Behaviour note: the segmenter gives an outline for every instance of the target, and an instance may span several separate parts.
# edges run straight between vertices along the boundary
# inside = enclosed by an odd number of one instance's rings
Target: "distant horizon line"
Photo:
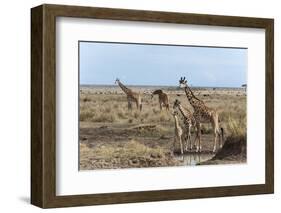
[[[190,87],[197,88],[243,88],[242,85],[245,85],[243,84],[240,85],[242,86],[204,86],[190,85]],[[141,87],[141,86],[146,87],[178,87],[180,86],[170,85],[136,85],[126,84],[126,86]],[[114,86],[118,87],[118,85],[114,84],[78,84],[81,86]]]

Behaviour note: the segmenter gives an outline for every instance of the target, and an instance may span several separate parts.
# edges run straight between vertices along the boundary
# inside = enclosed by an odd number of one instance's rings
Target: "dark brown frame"
[[[274,193],[274,19],[208,15],[133,10],[55,5],[42,5],[31,9],[31,203],[37,206],[44,208],[74,206],[106,204],[140,202],[212,197],[246,195]],[[56,196],[56,86],[56,70],[55,66],[56,62],[56,43],[55,39],[56,31],[56,17],[70,17],[119,20],[166,23],[187,24],[257,28],[265,29],[266,35],[266,117],[266,135],[265,139],[266,143],[266,169],[265,184],[236,186],[228,186],[188,189],[177,189],[152,191],[130,192],[97,194],[83,195]]]

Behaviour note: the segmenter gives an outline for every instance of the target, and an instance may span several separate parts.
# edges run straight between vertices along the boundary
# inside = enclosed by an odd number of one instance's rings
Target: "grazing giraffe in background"
[[[127,96],[128,105],[128,109],[131,110],[132,108],[132,102],[135,102],[136,104],[137,109],[142,110],[142,102],[140,93],[133,92],[132,90],[128,88],[124,85],[121,82],[118,78],[117,78],[115,82],[115,84],[118,84],[119,86]]]
[[[179,142],[181,151],[181,154],[183,154],[182,136],[183,132],[182,128],[180,127],[177,114],[179,114],[175,111],[172,113],[175,121],[175,133],[173,147],[175,151],[175,146],[177,142]]]
[[[197,151],[201,152],[201,123],[211,123],[212,125],[214,137],[214,141],[213,152],[216,152],[217,146],[217,136],[219,136],[219,145],[221,149],[223,142],[223,128],[219,128],[219,116],[217,111],[213,109],[206,106],[204,102],[196,97],[190,88],[187,84],[187,82],[184,77],[179,80],[179,86],[184,89],[187,97],[190,103],[194,110],[193,114],[196,121],[196,136],[195,140],[197,140],[198,141],[197,146]]]
[[[160,90],[156,90],[152,93],[151,98],[152,100],[153,96],[154,95],[158,95],[159,99],[160,110],[162,110],[162,107],[163,105],[166,109],[167,110],[169,111],[169,100],[168,95],[161,90],[159,89]]]
[[[191,134],[191,128],[196,126],[196,122],[192,112],[187,109],[183,107],[178,99],[177,98],[174,102],[173,108],[175,109],[177,108],[180,112],[182,115],[185,128],[185,151],[189,150],[188,149],[188,145],[189,143],[189,147],[190,151],[192,149]]]

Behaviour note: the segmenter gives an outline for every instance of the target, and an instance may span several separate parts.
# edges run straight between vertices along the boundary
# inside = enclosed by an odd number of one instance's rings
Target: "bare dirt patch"
[[[205,162],[201,163],[202,164],[206,165],[217,164],[228,163],[226,164],[237,163],[246,163],[247,157],[246,159],[247,153],[246,139],[245,136],[229,136],[226,140],[224,146],[217,152],[213,158]]]
[[[170,112],[165,110],[160,111],[157,97],[151,98],[150,94],[153,88],[147,88],[143,90],[143,110],[140,112],[134,109],[130,112],[127,108],[127,103],[125,95],[116,87],[106,88],[99,87],[97,88],[83,87],[80,91],[80,128],[79,132],[80,152],[80,170],[103,169],[134,168],[147,167],[181,166],[201,164],[212,162],[208,164],[239,163],[244,162],[244,160],[235,156],[236,145],[227,142],[221,152],[219,151],[215,157],[212,152],[213,146],[213,135],[211,129],[211,125],[204,124],[202,128],[202,151],[201,155],[192,151],[187,153],[183,156],[179,156],[179,145],[173,150],[174,130],[174,123],[173,118]],[[221,123],[225,131],[225,138],[230,136],[245,135],[246,127],[246,96],[244,90],[202,89],[196,89],[195,94],[209,106],[215,108],[219,111]],[[171,107],[174,100],[179,99],[184,106],[192,110],[182,90],[178,90],[174,88],[161,88],[168,93]],[[192,134],[192,142],[194,139],[194,134]],[[242,157],[246,159],[246,154]]]

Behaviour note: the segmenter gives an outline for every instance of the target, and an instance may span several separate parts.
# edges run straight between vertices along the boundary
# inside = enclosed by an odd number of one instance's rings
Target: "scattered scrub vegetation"
[[[110,169],[115,168],[142,167],[156,167],[176,165],[176,162],[173,158],[173,153],[160,147],[151,148],[135,140],[130,140],[121,147],[113,147],[109,145],[104,145],[93,148],[95,149],[90,148],[85,144],[80,144],[80,156],[83,156],[80,160],[80,169],[86,170],[93,169]]]
[[[174,132],[174,120],[171,114],[174,99],[179,99],[184,106],[192,111],[185,94],[173,88],[169,90],[170,111],[160,110],[157,95],[152,100],[149,92],[143,95],[143,107],[141,112],[136,110],[136,106],[133,102],[133,110],[128,110],[127,101],[126,97],[123,93],[113,92],[105,92],[90,90],[80,92],[80,126],[85,125],[94,128],[99,128],[104,127],[104,132],[108,126],[121,129],[110,138],[113,133],[109,132],[107,137],[109,141],[104,141],[93,148],[87,143],[87,139],[80,144],[80,169],[117,168],[147,167],[176,165],[178,162],[174,157],[172,147]],[[247,130],[246,109],[246,96],[240,91],[230,91],[208,90],[203,89],[204,93],[198,90],[194,93],[207,104],[207,106],[217,109],[219,115],[220,125],[225,129],[225,143],[222,150],[217,153],[212,162],[213,165],[216,162],[220,163],[221,159],[226,159],[230,161],[244,162],[246,159],[246,134]],[[202,133],[205,138],[213,138],[208,136],[214,133],[210,124],[202,124]],[[147,128],[133,129],[139,125],[148,125],[155,126],[155,128]],[[208,149],[212,150],[213,140],[209,140]],[[100,135],[97,140],[103,140]],[[182,125],[183,126],[182,120],[179,119]],[[114,131],[110,128],[109,131]],[[192,127],[193,136],[194,131]]]

